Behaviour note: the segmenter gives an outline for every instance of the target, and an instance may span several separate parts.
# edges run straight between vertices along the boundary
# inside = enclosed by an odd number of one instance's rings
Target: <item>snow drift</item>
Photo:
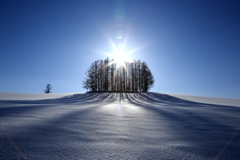
[[[100,93],[56,94],[32,94],[10,93],[0,93],[0,159],[240,159],[240,106],[240,99],[228,99],[204,97],[180,95],[155,93],[151,92],[147,93]]]

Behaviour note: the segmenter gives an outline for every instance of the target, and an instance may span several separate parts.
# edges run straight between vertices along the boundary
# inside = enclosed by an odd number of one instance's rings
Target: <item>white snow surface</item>
[[[240,98],[236,99],[223,98],[211,97],[197,96],[189,95],[173,94],[168,94],[170,95],[181,99],[188,100],[196,102],[204,103],[215,104],[224,105],[239,106],[240,108]]]
[[[0,93],[0,159],[99,159],[202,159],[240,159],[240,100],[182,95],[157,93],[150,92],[146,93],[78,93],[56,94],[34,94],[12,93]]]
[[[53,93],[49,94],[41,93],[14,93],[0,92],[0,100],[35,100],[48,99],[59,98],[64,97],[69,95],[73,95],[73,93]],[[74,94],[76,94],[75,92]]]

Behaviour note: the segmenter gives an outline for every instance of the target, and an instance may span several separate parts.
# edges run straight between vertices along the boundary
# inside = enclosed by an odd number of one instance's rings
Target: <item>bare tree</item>
[[[47,84],[46,89],[45,91],[44,89],[44,93],[51,93],[50,89],[51,90],[52,89],[51,84]]]
[[[141,62],[140,60],[136,61],[131,62],[133,63],[125,62],[124,66],[118,66],[117,68],[116,64],[111,63],[113,60],[110,61],[107,57],[105,60],[98,60],[92,63],[86,73],[86,77],[83,81],[83,87],[91,92],[111,91],[114,92],[114,91],[121,92],[143,92],[141,91],[147,92],[154,84],[154,78],[151,72],[146,63],[147,62]]]

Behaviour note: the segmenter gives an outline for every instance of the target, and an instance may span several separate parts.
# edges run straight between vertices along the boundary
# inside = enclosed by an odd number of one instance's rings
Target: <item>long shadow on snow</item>
[[[82,101],[87,102],[91,102],[89,103],[95,102],[99,102],[105,100],[109,98],[108,96],[113,96],[114,94],[105,92],[107,93],[101,92],[103,93],[93,93],[75,94],[71,95],[55,99],[31,100],[2,100],[0,101],[0,105],[5,104],[3,105],[12,104],[50,104],[67,103],[71,103],[69,104],[76,103],[81,103]]]
[[[110,103],[116,100],[116,94],[114,93],[86,93],[84,94],[76,94],[56,99],[38,100],[4,100],[0,101],[0,118],[3,117],[7,117],[12,115],[13,114],[20,114],[31,111],[36,110],[41,110],[49,108],[58,107],[65,104],[72,105],[82,105],[98,103]]]
[[[195,112],[197,109],[205,112],[207,112],[203,114],[207,114],[213,112],[217,109],[216,111],[224,111],[218,108],[225,108],[224,113],[228,112],[229,113],[228,116],[226,115],[228,118],[234,117],[233,115],[235,115],[235,117],[238,117],[238,116],[240,112],[240,108],[238,107],[230,106],[226,106],[209,104],[193,102],[185,100],[181,100],[181,102],[180,103],[171,101],[172,98],[169,100],[166,99],[159,104],[160,103],[154,103],[153,101],[145,100],[142,96],[141,94],[126,94],[126,99],[127,97],[128,101],[139,106],[144,106],[146,110],[147,109],[152,109],[156,111],[157,111],[161,110],[161,114],[163,112],[169,111],[173,114],[179,114],[179,111],[184,111],[184,114],[181,114],[182,116],[187,115],[193,117],[199,117],[200,113],[197,113]],[[191,107],[195,110],[184,109],[184,107]],[[215,115],[213,116],[223,116],[223,115],[219,115],[218,113],[214,113]],[[168,107],[163,109],[161,106]],[[214,108],[214,110],[209,110],[212,108]],[[236,118],[238,119],[236,120],[240,120],[240,118]]]
[[[160,121],[163,119],[171,123],[167,123],[171,130],[171,134],[179,136],[179,140],[191,144],[196,152],[204,157],[213,158],[224,146],[229,140],[235,131],[236,127],[240,123],[240,118],[236,118],[240,113],[240,107],[216,105],[193,102],[181,99],[171,96],[162,94],[150,93],[136,93],[134,94],[125,94],[125,95],[129,102],[145,109],[158,115]],[[227,148],[221,158],[227,158],[231,157],[236,158],[240,158],[240,145],[237,143],[240,139],[240,134],[238,130],[233,138],[231,142]],[[224,108],[223,112],[228,111],[234,116],[228,116],[221,114],[216,114],[206,112],[213,107],[216,109],[220,109]],[[193,151],[192,149],[182,147],[178,149],[188,152]],[[188,107],[193,107],[193,109],[189,110]],[[228,126],[225,121],[229,122]],[[201,111],[205,111],[202,114]],[[209,114],[206,117],[205,114]],[[233,124],[232,126],[229,125]]]
[[[148,96],[151,97],[151,92],[150,94],[146,93],[143,97],[142,93],[138,94],[126,94],[126,99],[127,97],[128,101],[134,104],[143,106],[146,108],[148,108],[152,106],[156,106],[153,108],[158,111],[159,110],[167,111],[166,110],[173,112],[171,113],[177,112],[178,115],[179,111],[184,111],[185,114],[181,114],[184,115],[195,116],[195,117],[199,116],[200,113],[196,114],[196,110],[200,110],[205,112],[205,117],[210,114],[214,114],[214,115],[213,119],[215,117],[223,118],[220,116],[224,116],[228,118],[235,118],[235,122],[237,119],[236,125],[240,123],[240,116],[239,118],[240,111],[240,107],[231,106],[219,105],[202,103],[194,102],[181,99],[171,96],[167,95],[163,95],[166,97],[170,97],[168,101],[168,98],[164,98],[164,100],[160,99],[156,102],[149,100],[150,98],[147,98],[147,101],[144,97]],[[161,106],[165,106],[164,110]],[[176,99],[173,102],[172,99]],[[190,107],[192,109],[187,109]],[[218,112],[222,113],[224,114],[218,114],[220,113]],[[161,101],[161,103],[158,102]],[[228,120],[228,121],[232,122],[229,120]],[[193,112],[190,111],[195,111]]]
[[[239,112],[240,108],[235,106],[219,105],[203,103],[191,101],[179,98],[165,94],[156,93],[152,92],[147,92],[149,93],[142,93],[134,94],[134,98],[131,100],[134,101],[137,103],[143,103],[147,104],[154,103],[159,103],[165,105],[171,106],[186,107],[196,107],[194,106],[201,107],[207,107],[210,105],[211,107],[215,107],[219,110],[231,111],[231,113]],[[130,95],[132,94],[127,94]]]
[[[23,126],[20,131],[16,130],[16,131],[10,133],[10,137],[15,144],[28,158],[32,159],[39,158],[39,156],[43,156],[40,158],[44,158],[44,155],[51,155],[55,157],[59,156],[57,159],[65,157],[65,159],[76,159],[76,152],[79,159],[86,154],[86,149],[85,151],[80,148],[76,147],[70,142],[74,142],[82,144],[93,141],[93,140],[89,135],[98,127],[97,122],[99,123],[99,120],[95,122],[96,115],[91,113],[100,107],[99,104],[95,103],[86,108],[82,109],[81,108],[72,110],[57,117],[53,117],[53,118],[38,122],[33,123],[27,126]],[[1,152],[0,157],[4,157],[7,159],[11,159],[14,154],[9,152],[10,151],[15,152],[15,155],[18,155],[17,151],[12,150],[12,145],[8,142],[8,138],[6,134],[2,137],[2,142],[5,142],[0,147]],[[68,127],[73,124],[76,127]]]

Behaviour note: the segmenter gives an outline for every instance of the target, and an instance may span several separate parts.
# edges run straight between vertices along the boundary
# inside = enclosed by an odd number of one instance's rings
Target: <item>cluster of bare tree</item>
[[[110,61],[108,57],[104,60],[98,60],[92,63],[86,73],[86,77],[84,81],[83,82],[83,88],[87,89],[87,91],[94,92],[110,91],[113,92],[139,92],[144,91],[144,92],[148,91],[152,86],[153,88],[154,81],[155,83],[154,78],[150,70],[145,62],[138,61],[134,61],[130,63],[126,61],[123,65],[119,65],[115,63],[111,63],[114,61]]]

